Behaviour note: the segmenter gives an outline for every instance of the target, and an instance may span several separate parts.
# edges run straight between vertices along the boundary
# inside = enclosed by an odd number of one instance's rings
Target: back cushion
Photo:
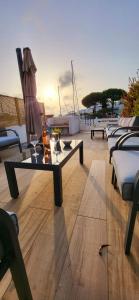
[[[122,124],[122,120],[125,118],[121,117],[118,122],[118,124],[121,128]]]
[[[136,117],[135,116],[131,118],[131,122],[130,120],[129,126],[133,126],[135,122]]]
[[[135,116],[134,119],[133,126],[139,126],[139,116]]]
[[[124,118],[123,126],[127,127],[131,125],[129,125],[130,123],[132,118],[128,117],[129,118]]]

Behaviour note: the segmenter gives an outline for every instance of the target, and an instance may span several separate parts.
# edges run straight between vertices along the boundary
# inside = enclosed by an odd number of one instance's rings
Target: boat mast
[[[74,110],[75,113],[75,100],[76,98],[77,109],[79,114],[79,107],[78,98],[76,85],[75,74],[74,75],[73,61],[71,61],[72,75],[72,80],[73,92],[73,96]]]
[[[61,105],[60,92],[60,87],[58,85],[58,94],[59,102],[60,116],[62,116],[61,109]]]
[[[73,95],[73,109],[75,115],[75,95],[74,82],[74,75],[73,66],[73,62],[71,59],[71,65],[72,77],[72,81]]]

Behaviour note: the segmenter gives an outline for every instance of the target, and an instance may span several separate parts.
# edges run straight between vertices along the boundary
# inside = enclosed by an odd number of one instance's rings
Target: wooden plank
[[[79,212],[79,215],[96,218],[103,219],[107,220],[106,219],[106,204],[105,185],[105,161],[93,161],[91,166],[90,171],[85,188]]]
[[[60,282],[59,283],[55,299],[58,300],[65,299],[72,299],[89,300],[108,299],[107,272],[107,257],[106,253],[102,256],[98,255],[100,245],[106,242],[106,221],[100,220],[91,219],[84,217],[78,217],[74,230],[68,253],[67,254]]]

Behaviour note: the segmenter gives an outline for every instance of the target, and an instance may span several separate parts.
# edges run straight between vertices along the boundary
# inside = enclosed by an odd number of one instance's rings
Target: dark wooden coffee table
[[[91,129],[91,139],[93,139],[95,131],[96,132],[101,132],[102,134],[103,140],[104,138],[105,129],[103,128],[93,128],[95,129]]]
[[[64,142],[60,141],[62,151],[58,154],[55,154],[53,150],[53,144],[51,141],[51,156],[47,162],[46,159],[45,160],[43,153],[40,152],[38,156],[36,158],[32,155],[27,159],[25,160],[19,161],[5,161],[4,163],[7,176],[10,193],[12,198],[17,198],[19,194],[19,193],[15,172],[15,168],[28,169],[51,171],[53,172],[54,190],[54,197],[55,205],[57,206],[61,206],[63,201],[62,179],[62,168],[69,160],[75,152],[79,149],[79,158],[80,164],[83,164],[83,141],[81,140],[72,140],[71,147],[72,148],[65,148],[63,143]]]

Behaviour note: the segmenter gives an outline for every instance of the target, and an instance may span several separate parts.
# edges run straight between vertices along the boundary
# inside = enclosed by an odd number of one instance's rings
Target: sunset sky
[[[0,94],[6,94],[12,96],[22,96],[20,81],[15,51],[16,47],[30,47],[37,68],[36,81],[37,81],[38,99],[45,102],[46,108],[48,112],[58,112],[58,99],[57,86],[61,86],[60,91],[63,110],[63,113],[72,109],[72,89],[70,79],[70,61],[73,60],[75,74],[79,101],[86,95],[94,91],[101,91],[111,87],[128,89],[128,77],[136,76],[136,71],[139,67],[139,1],[137,0],[81,0],[26,0],[22,1],[16,0],[0,0],[1,7],[0,14],[0,37],[1,41],[0,52]]]

